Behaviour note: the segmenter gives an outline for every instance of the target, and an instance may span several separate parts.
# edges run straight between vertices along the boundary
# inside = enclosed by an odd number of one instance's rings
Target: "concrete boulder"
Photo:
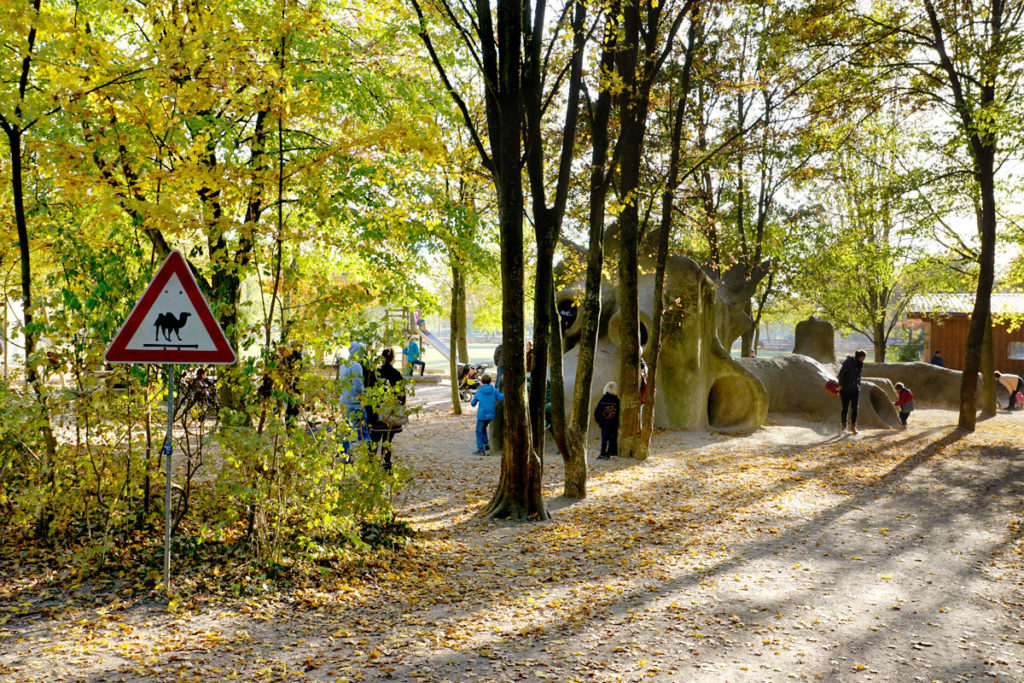
[[[834,343],[835,330],[833,325],[826,320],[812,315],[809,319],[799,322],[796,326],[794,334],[795,339],[793,353],[807,356],[821,363],[836,363]]]

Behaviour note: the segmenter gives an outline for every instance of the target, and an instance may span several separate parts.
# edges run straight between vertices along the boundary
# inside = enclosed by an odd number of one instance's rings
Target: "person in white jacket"
[[[1009,401],[1008,410],[1014,410],[1017,402],[1016,395],[1024,389],[1024,380],[1019,376],[1015,374],[1005,374],[997,371],[993,374],[996,381],[1006,387],[1009,392]]]

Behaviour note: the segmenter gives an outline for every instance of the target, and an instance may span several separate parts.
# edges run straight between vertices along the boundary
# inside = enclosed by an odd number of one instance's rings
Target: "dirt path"
[[[779,681],[793,679],[915,681],[1024,681],[1024,421],[1004,413],[963,440],[952,436],[953,412],[920,409],[908,432],[870,432],[840,439],[831,426],[794,420],[768,426],[747,437],[659,432],[647,462],[592,460],[589,499],[570,504],[560,498],[561,458],[549,457],[545,480],[553,521],[533,524],[482,523],[471,516],[488,499],[497,478],[499,458],[473,456],[473,416],[455,418],[434,410],[414,419],[396,446],[396,460],[417,470],[418,484],[399,501],[405,516],[424,532],[420,542],[392,563],[318,589],[296,592],[279,601],[208,602],[172,615],[151,603],[93,605],[59,615],[23,615],[0,621],[0,678],[15,680],[382,680],[552,680]]]

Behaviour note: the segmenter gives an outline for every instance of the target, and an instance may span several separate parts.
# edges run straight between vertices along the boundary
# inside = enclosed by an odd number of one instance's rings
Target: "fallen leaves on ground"
[[[545,523],[482,522],[474,517],[497,483],[500,458],[472,456],[472,416],[454,417],[435,412],[416,417],[396,444],[396,460],[416,470],[416,484],[397,501],[402,515],[420,531],[416,543],[303,585],[240,598],[211,595],[197,582],[172,605],[117,583],[61,585],[39,557],[4,555],[0,594],[0,675],[29,680],[106,676],[111,679],[168,678],[271,680],[483,679],[622,680],[775,680],[790,675],[839,679],[899,670],[942,680],[948,672],[991,673],[998,681],[1024,677],[1024,643],[1014,626],[1022,620],[1024,426],[1012,417],[981,425],[971,436],[954,433],[952,411],[933,411],[933,419],[904,432],[871,432],[839,439],[818,423],[768,426],[748,437],[657,432],[648,461],[592,461],[587,500],[560,501],[562,469],[559,456],[546,458],[545,493],[555,512]]]

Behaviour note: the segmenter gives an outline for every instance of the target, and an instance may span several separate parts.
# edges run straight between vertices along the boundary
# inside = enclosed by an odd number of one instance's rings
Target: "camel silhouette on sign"
[[[170,333],[174,332],[177,337],[178,341],[181,341],[179,330],[186,324],[187,318],[192,314],[189,312],[183,312],[176,317],[173,313],[163,313],[159,314],[154,323],[156,329],[155,340],[158,341],[162,332],[166,341],[170,341]]]

